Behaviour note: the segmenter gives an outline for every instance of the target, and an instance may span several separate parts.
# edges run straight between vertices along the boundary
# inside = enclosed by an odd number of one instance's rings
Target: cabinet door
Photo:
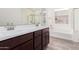
[[[20,45],[13,49],[16,50],[33,50],[33,40],[29,40],[31,41],[28,41]]]
[[[40,49],[41,43],[41,36],[37,36],[39,37],[35,37],[34,42],[34,49],[37,49],[38,46]]]
[[[43,29],[42,32],[42,49],[43,49],[48,45],[49,41],[49,28],[45,28],[47,29]]]
[[[41,30],[37,30],[39,31],[35,31],[34,34],[34,49],[36,50],[40,50],[41,48]]]
[[[46,41],[46,45],[48,45],[49,41],[49,32],[47,32],[45,37]]]
[[[39,46],[35,47],[35,50],[41,50],[41,48],[42,50],[41,45],[37,45]]]

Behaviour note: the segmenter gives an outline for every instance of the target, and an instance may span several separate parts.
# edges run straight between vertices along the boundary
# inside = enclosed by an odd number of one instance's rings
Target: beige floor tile
[[[50,37],[50,42],[47,48],[45,49],[48,50],[79,50],[79,43],[78,42],[74,42],[69,40],[63,39],[58,38]]]

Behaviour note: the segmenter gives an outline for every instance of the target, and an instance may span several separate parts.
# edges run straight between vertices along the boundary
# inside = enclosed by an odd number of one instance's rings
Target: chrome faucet
[[[7,23],[6,27],[8,31],[9,30],[14,30],[14,26],[13,23]]]

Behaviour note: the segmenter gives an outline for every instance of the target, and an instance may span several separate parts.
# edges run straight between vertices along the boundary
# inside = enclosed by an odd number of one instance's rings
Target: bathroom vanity
[[[13,35],[7,35],[6,37],[4,37],[0,38],[1,39],[3,40],[0,40],[0,50],[42,50],[46,48],[49,43],[49,28],[47,27],[37,27],[39,28],[30,29],[29,28],[27,32],[27,29],[26,29],[19,31],[18,30],[14,32],[13,33],[16,33],[17,31],[19,32],[21,32]],[[10,32],[11,34],[12,34],[12,32]],[[4,36],[5,36],[5,35],[4,34]]]

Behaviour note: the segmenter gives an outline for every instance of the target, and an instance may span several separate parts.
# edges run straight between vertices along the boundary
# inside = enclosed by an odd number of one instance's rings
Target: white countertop
[[[46,28],[46,26],[17,26],[14,30],[10,30],[6,31],[8,30],[0,31],[0,41],[1,41],[11,38],[25,34],[36,31],[42,29]]]

